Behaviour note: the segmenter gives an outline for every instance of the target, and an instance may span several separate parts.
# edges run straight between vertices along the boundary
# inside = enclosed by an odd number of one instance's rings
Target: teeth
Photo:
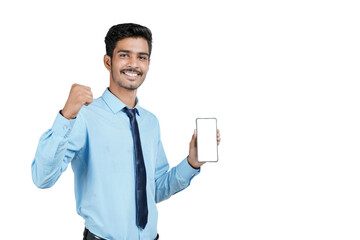
[[[125,72],[124,72],[127,76],[134,77],[138,76],[138,74],[137,73]]]

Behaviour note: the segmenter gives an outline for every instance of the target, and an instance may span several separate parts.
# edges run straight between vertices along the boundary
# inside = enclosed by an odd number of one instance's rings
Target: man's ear
[[[110,55],[109,57],[106,53],[104,56],[104,64],[106,68],[110,71],[111,71],[111,60]]]

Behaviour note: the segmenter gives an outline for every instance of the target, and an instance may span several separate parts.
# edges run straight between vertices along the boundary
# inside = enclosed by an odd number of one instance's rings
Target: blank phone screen
[[[197,118],[196,120],[197,134],[197,145],[198,161],[201,162],[217,162],[218,160],[217,143],[217,122],[216,118]]]

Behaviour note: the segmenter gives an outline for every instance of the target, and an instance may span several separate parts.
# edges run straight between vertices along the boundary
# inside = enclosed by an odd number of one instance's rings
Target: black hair
[[[106,54],[112,58],[114,49],[115,49],[117,41],[122,40],[122,39],[131,37],[136,38],[143,38],[147,41],[149,50],[149,56],[150,58],[152,47],[152,35],[151,31],[147,27],[132,23],[123,23],[125,24],[120,24],[112,26],[109,30],[105,38],[106,50]]]

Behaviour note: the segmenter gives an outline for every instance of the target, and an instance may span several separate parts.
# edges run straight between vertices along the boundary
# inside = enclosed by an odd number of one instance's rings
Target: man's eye
[[[141,56],[139,56],[139,59],[142,60],[147,60],[147,57]]]
[[[126,54],[121,54],[118,56],[123,57],[128,57],[128,55]]]

